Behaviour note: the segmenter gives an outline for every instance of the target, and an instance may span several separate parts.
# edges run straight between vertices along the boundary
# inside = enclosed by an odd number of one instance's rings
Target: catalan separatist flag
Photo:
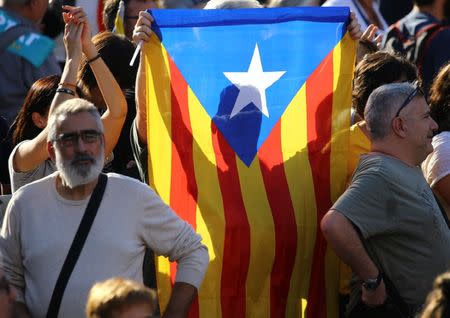
[[[119,3],[118,9],[117,12],[115,19],[113,31],[115,33],[123,35],[125,34],[124,27],[125,8],[124,1],[122,0]]]
[[[189,317],[299,317],[324,318],[337,316],[337,259],[328,248],[319,228],[320,221],[345,185],[347,141],[341,135],[350,124],[351,86],[355,44],[345,32],[350,10],[346,8],[303,8],[221,10],[152,10],[154,36],[143,49],[146,84],[150,184],[179,215],[193,225],[209,249],[210,265]],[[162,257],[157,262],[159,295],[162,308],[166,306],[177,267]],[[338,132],[341,138],[332,138]]]

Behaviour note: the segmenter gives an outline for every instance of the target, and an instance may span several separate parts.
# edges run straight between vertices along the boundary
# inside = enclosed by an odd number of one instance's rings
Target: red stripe
[[[213,123],[212,124],[212,138],[216,159],[218,177],[222,195],[225,221],[225,230],[222,273],[221,278],[221,304],[223,317],[245,317],[246,313],[246,283],[250,257],[250,228],[241,192],[239,177],[236,161],[235,153]]]
[[[328,315],[326,309],[325,262],[326,242],[320,230],[320,221],[331,206],[330,187],[330,147],[328,146],[331,138],[332,103],[333,81],[333,50],[330,53],[313,73],[307,81],[306,86],[307,114],[307,127],[309,160],[311,165],[315,192],[317,211],[317,229],[309,291],[307,310],[307,317],[319,317],[324,318]]]
[[[106,28],[103,19],[104,0],[98,0],[97,15],[97,20],[98,32],[102,32],[106,30]]]
[[[271,209],[274,222],[275,238],[275,256],[271,274],[270,297],[270,311],[271,317],[285,317],[287,299],[290,288],[290,283],[296,256],[297,242],[297,229],[295,215],[283,163],[283,159],[281,141],[281,125],[279,121],[275,126],[267,139],[259,151],[259,157],[262,174],[268,199]]]
[[[195,176],[193,156],[193,141],[192,130],[190,120],[188,100],[188,86],[177,67],[169,56],[169,61],[171,77],[172,119],[171,131],[172,137],[171,185],[170,205],[175,212],[182,218],[196,228],[196,203],[198,191]],[[198,299],[196,300],[191,308],[189,317],[199,317]],[[176,265],[172,261],[171,266],[171,277],[173,282],[176,271]]]

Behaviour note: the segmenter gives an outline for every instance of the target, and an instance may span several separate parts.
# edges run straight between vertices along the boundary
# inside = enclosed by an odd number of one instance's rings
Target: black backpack
[[[396,52],[406,57],[410,61],[416,65],[420,76],[422,76],[423,65],[427,51],[434,37],[443,29],[450,27],[437,23],[431,23],[422,27],[414,36],[407,36],[401,31],[399,21],[389,27],[384,37],[382,46],[387,50],[391,52]]]

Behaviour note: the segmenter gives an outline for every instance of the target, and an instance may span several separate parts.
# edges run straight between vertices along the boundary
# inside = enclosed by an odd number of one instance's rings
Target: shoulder
[[[108,185],[111,186],[111,191],[123,193],[133,196],[133,194],[138,196],[144,194],[155,195],[154,191],[146,184],[136,179],[123,175],[115,173],[108,173]]]

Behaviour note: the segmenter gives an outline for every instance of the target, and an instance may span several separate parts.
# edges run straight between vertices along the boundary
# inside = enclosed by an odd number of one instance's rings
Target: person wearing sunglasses
[[[403,317],[412,317],[420,311],[435,277],[450,267],[450,232],[433,194],[420,169],[420,164],[433,149],[431,141],[435,131],[438,127],[430,115],[430,110],[420,87],[417,83],[393,83],[384,85],[374,90],[368,99],[364,114],[371,141],[371,152],[362,156],[348,188],[321,221],[321,229],[329,244],[340,258],[351,267],[356,277],[353,282],[348,309],[349,317],[400,317],[399,311],[403,313]]]

